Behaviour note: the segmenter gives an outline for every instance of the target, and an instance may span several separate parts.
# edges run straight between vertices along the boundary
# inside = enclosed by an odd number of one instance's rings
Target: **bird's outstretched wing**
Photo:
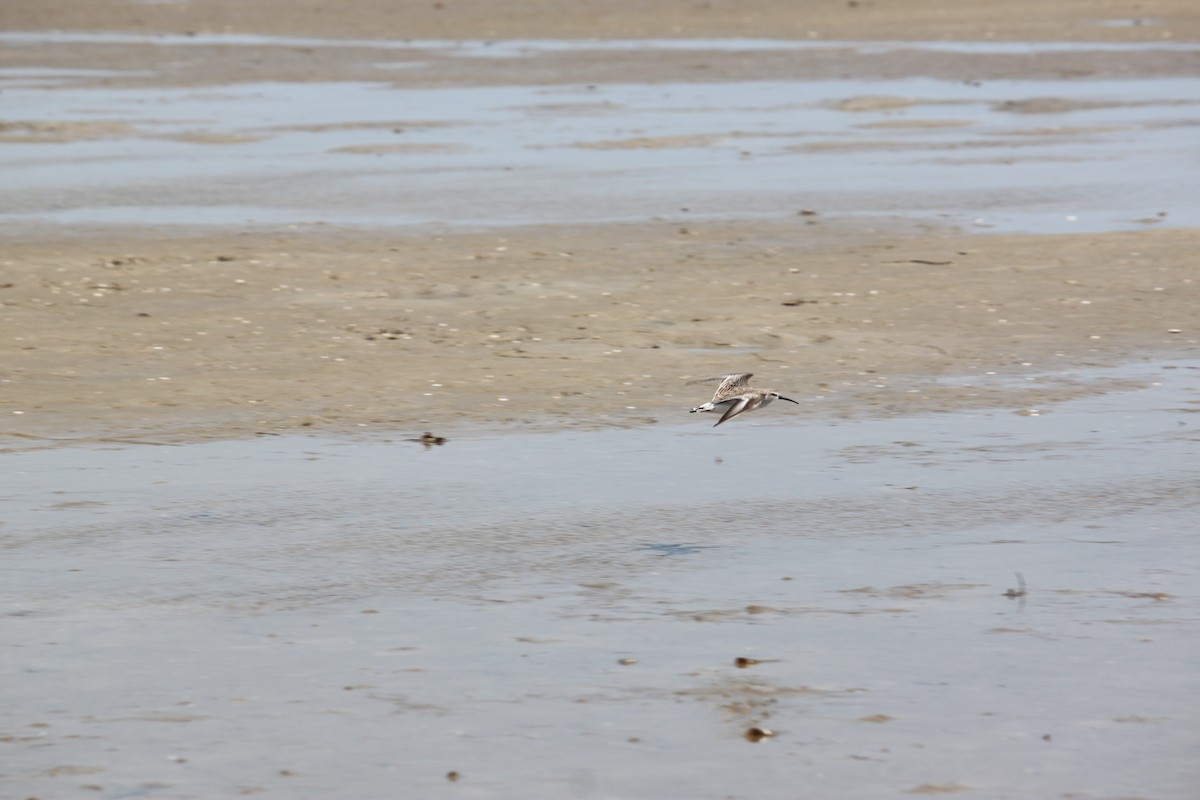
[[[745,396],[740,398],[726,409],[723,415],[713,427],[716,427],[729,419],[747,410],[751,403],[752,397]]]
[[[721,382],[716,391],[715,396],[727,395],[740,392],[748,386],[749,379],[753,376],[753,373],[730,373],[722,375],[688,381],[686,385],[719,381]]]

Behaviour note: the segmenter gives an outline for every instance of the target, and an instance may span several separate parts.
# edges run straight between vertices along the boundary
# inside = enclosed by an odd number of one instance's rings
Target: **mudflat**
[[[853,40],[895,40],[1140,41],[1170,38],[1193,40],[1200,32],[1200,12],[1185,0],[1144,0],[1134,5],[1108,0],[1068,0],[1050,5],[1029,0],[980,2],[948,5],[937,0],[912,0],[900,5],[863,0],[829,3],[806,0],[750,0],[734,3],[669,0],[652,4],[613,0],[582,4],[566,0],[529,0],[504,6],[485,0],[442,2],[419,0],[355,0],[335,8],[320,0],[265,0],[249,4],[217,0],[192,0],[186,3],[147,3],[125,0],[58,0],[51,3],[7,5],[0,18],[5,30],[113,30],[158,33],[249,33],[340,38],[465,39],[608,38],[815,38]]]
[[[25,186],[6,202],[15,215],[3,232],[0,357],[6,368],[3,433],[12,441],[44,437],[218,437],[295,429],[405,429],[479,422],[549,426],[641,423],[669,419],[700,399],[682,383],[714,371],[755,370],[791,392],[830,399],[837,413],[954,408],[981,400],[930,382],[936,376],[1113,363],[1144,352],[1192,353],[1197,296],[1196,230],[1180,226],[1158,230],[1170,208],[1121,230],[1039,234],[970,232],[925,218],[854,217],[854,202],[739,217],[735,209],[747,195],[706,198],[703,215],[689,217],[685,193],[673,217],[538,223],[536,210],[520,224],[464,226],[289,224],[202,225],[130,215],[111,225],[53,220],[52,209],[92,202],[147,206],[243,197],[243,188],[178,181],[153,188]],[[13,41],[0,60],[17,77],[57,76],[45,92],[209,89],[259,83],[386,80],[400,88],[772,81],[951,79],[962,74],[976,81],[1191,77],[1200,70],[1196,51],[1160,48],[1197,37],[1197,12],[1189,2],[1144,2],[1135,20],[1104,3],[1022,4],[847,4],[529,3],[502,12],[489,3],[351,3],[237,3],[62,2],[6,5],[1,18]],[[0,123],[0,145],[94,169],[89,143],[146,141],[147,112],[12,119]],[[918,118],[863,122],[871,141],[800,139],[789,148],[820,157],[942,151],[942,164],[1003,163],[986,137],[948,144],[911,138],[966,124],[952,106]],[[906,47],[877,50],[719,47],[699,40],[732,37],[935,41],[1060,40],[1094,47],[1017,51]],[[684,47],[558,47],[533,54],[396,50],[392,37],[421,40],[698,40]],[[641,136],[636,129],[616,139],[576,143],[576,153],[674,154],[746,135],[734,130],[678,136]],[[367,159],[463,152],[462,142],[389,141],[380,136],[332,149]],[[193,159],[256,141],[260,134],[198,126],[156,137],[203,149]],[[1053,95],[992,104],[1021,117],[1106,106],[1104,102]],[[1121,131],[1088,124],[1018,131],[1009,141],[1089,142]],[[849,114],[904,109],[918,102],[900,93],[839,99],[836,110]],[[311,205],[338,210],[353,202],[313,181],[304,191]],[[306,131],[373,129],[332,109]],[[1059,386],[1025,389],[1016,405],[1064,396]],[[884,190],[869,197],[889,209],[909,202]],[[570,116],[589,107],[568,104],[529,112]],[[983,195],[962,198],[966,214],[995,200]],[[553,206],[553,182],[526,191]],[[268,36],[257,44],[208,36]]]
[[[1196,782],[1196,432],[1200,204],[1192,177],[1200,112],[1200,5],[1183,0],[1026,2],[483,0],[60,1],[0,4],[0,445],[5,467],[0,604],[5,610],[0,786],[21,797],[665,798],[1194,797]],[[686,413],[713,389],[687,380],[738,370],[794,399],[723,425]]]
[[[683,418],[707,387],[685,387],[686,380],[728,370],[757,372],[772,386],[805,398],[822,398],[822,412],[845,414],[910,412],[1003,403],[1026,407],[1094,390],[1045,381],[984,396],[936,382],[946,375],[1038,373],[1119,362],[1137,354],[1195,352],[1199,281],[1191,229],[1051,236],[928,234],[806,223],[799,217],[780,223],[627,224],[438,235],[369,233],[247,234],[119,237],[103,233],[45,241],[7,241],[4,319],[6,434],[26,436],[218,437],[295,429],[413,430],[462,422],[530,426],[630,425]]]

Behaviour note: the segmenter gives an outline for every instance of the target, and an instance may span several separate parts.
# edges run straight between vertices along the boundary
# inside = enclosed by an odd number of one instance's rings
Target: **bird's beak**
[[[793,400],[789,398],[784,397],[780,394],[779,399],[784,400],[795,403],[795,404],[799,404],[798,401]]]

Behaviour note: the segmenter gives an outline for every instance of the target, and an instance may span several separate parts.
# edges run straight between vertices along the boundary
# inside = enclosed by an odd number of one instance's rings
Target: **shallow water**
[[[381,225],[492,226],[676,218],[791,216],[808,207],[834,217],[896,217],[996,231],[1079,232],[1200,223],[1193,159],[1200,81],[1196,78],[1021,80],[975,83],[926,79],[402,88],[387,82],[390,71],[421,69],[421,61],[380,62],[378,82],[238,84],[212,88],[109,88],[76,82],[95,72],[0,70],[6,120],[74,126],[61,142],[11,130],[0,140],[0,161],[8,190],[0,201],[0,219],[8,224],[103,225]],[[638,47],[711,50],[858,48],[867,53],[901,49],[1006,53],[1070,50],[1188,49],[1191,44],[1087,45],[1007,43],[815,43],[730,41],[636,43]],[[329,42],[329,46],[369,46],[440,55],[527,58],[562,50],[630,49],[631,42]],[[134,37],[125,39],[181,47],[193,44],[318,46],[321,41],[260,37]],[[11,46],[40,41],[122,41],[120,36],[8,34]]]
[[[769,409],[713,430],[710,417],[634,430],[525,435],[465,434],[429,450],[414,442],[284,437],[184,446],[65,446],[4,454],[3,524],[3,747],[0,781],[21,796],[88,796],[206,798],[267,789],[295,797],[393,797],[399,785],[420,796],[682,798],[830,796],[856,798],[972,790],[985,797],[1190,797],[1197,783],[1198,555],[1197,420],[1200,363],[1172,362],[1077,374],[1077,381],[1137,380],[1147,387],[1043,408],[832,422],[808,408]],[[755,725],[777,734],[755,744],[743,737]],[[739,669],[735,657],[763,662]]]

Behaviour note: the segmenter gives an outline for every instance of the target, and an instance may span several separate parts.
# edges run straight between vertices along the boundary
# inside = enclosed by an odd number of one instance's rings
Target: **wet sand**
[[[430,236],[338,233],[129,238],[103,234],[48,242],[17,240],[6,246],[12,285],[3,289],[7,383],[4,394],[6,443],[19,449],[44,437],[179,440],[300,430],[443,432],[462,424],[527,428],[641,424],[686,419],[686,409],[707,399],[685,380],[742,369],[795,396],[817,399],[804,414],[886,414],[1000,405],[1021,408],[1096,390],[1046,381],[983,395],[937,384],[938,376],[1029,373],[1120,362],[1138,353],[1195,353],[1200,285],[1192,229],[1071,236],[969,236],[807,225],[799,218],[779,224],[701,222],[685,228],[667,223]]]
[[[311,797],[642,798],[975,796],[1184,800],[1196,794],[1196,596],[1197,204],[1189,187],[1200,21],[1193,3],[740,3],[497,3],[63,2],[0,7],[0,82],[12,112],[0,119],[0,150],[11,190],[0,200],[0,423],[3,641],[0,794],[22,797]],[[741,369],[795,398],[714,429],[686,409],[708,398],[687,379]]]
[[[1187,0],[1142,0],[1135,5],[1101,0],[1065,0],[1050,6],[1029,0],[948,5],[937,0],[911,0],[901,6],[864,0],[832,4],[799,0],[752,0],[736,3],[665,0],[651,6],[619,0],[583,5],[567,0],[526,0],[514,6],[499,6],[487,0],[448,2],[358,0],[334,10],[320,0],[266,0],[250,4],[211,0],[151,3],[128,0],[60,0],[54,3],[6,5],[0,20],[6,30],[115,30],[162,33],[202,33],[229,32],[351,38],[497,39],[578,38],[820,38],[850,40],[896,39],[900,40],[1143,41],[1170,38],[1194,41],[1200,34],[1200,13]]]

